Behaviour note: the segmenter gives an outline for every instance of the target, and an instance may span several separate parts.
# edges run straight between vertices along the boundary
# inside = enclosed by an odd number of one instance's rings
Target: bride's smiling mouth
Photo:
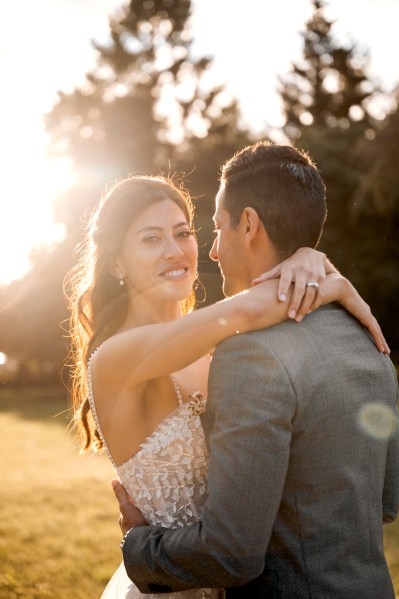
[[[173,280],[174,279],[179,279],[185,276],[188,272],[188,267],[176,267],[172,269],[169,269],[161,273],[161,276],[165,278]]]

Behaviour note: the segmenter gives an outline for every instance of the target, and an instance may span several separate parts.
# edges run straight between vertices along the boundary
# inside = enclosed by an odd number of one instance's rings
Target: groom
[[[397,410],[398,393],[397,378],[389,358],[377,351],[367,332],[346,311],[331,303],[308,315],[300,326],[291,320],[262,331],[232,337],[217,346],[210,372],[208,405],[203,420],[210,455],[207,499],[200,523],[181,529],[173,530],[152,526],[136,526],[135,509],[130,507],[121,485],[115,488],[124,518],[125,530],[131,527],[123,542],[123,555],[127,573],[143,593],[159,593],[199,587],[225,587],[229,598],[395,599],[384,554],[382,523],[395,520],[399,503],[399,440]],[[326,214],[324,183],[310,158],[291,147],[261,142],[242,150],[224,165],[214,218],[218,234],[209,255],[220,263],[226,296],[249,288],[252,280],[303,246],[317,246]]]

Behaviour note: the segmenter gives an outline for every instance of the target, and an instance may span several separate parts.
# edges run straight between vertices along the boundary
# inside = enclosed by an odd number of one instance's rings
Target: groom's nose
[[[216,237],[213,242],[213,244],[209,253],[210,258],[214,261],[218,261],[218,253],[217,249],[218,243],[218,238]]]

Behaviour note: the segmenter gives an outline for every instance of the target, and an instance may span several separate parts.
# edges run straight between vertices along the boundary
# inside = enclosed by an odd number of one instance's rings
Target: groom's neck
[[[250,269],[249,267],[250,279],[248,287],[250,287],[253,279],[270,270],[279,264],[281,261],[279,254],[269,240],[264,243],[258,245],[260,246],[255,247],[249,259]]]

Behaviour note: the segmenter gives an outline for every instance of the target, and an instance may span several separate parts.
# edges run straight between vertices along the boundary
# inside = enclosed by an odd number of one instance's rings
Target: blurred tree
[[[31,255],[34,268],[21,280],[16,280],[6,287],[0,289],[0,327],[1,333],[0,348],[17,367],[12,377],[6,375],[7,379],[15,379],[18,383],[37,382],[59,383],[62,366],[65,355],[65,345],[61,328],[66,326],[67,312],[63,298],[62,281],[66,266],[70,264],[70,256],[64,253],[64,245],[57,245],[52,248],[36,248]]]
[[[398,239],[399,227],[398,216],[399,204],[397,180],[397,169],[399,150],[396,137],[399,123],[398,110],[381,121],[373,117],[372,111],[381,96],[378,86],[367,78],[367,59],[354,46],[342,47],[332,37],[332,22],[326,19],[324,12],[326,4],[320,0],[313,0],[314,14],[307,24],[304,34],[303,62],[293,64],[291,73],[281,81],[281,93],[286,120],[283,130],[292,143],[308,151],[317,164],[327,185],[328,217],[320,248],[328,254],[339,269],[352,281],[369,304],[380,322],[398,361],[399,357],[399,330],[393,324],[399,284]]]
[[[210,86],[207,75],[212,59],[206,58],[195,59],[190,53],[192,38],[189,21],[191,6],[191,0],[133,0],[110,19],[110,40],[105,44],[93,43],[98,52],[97,66],[87,76],[84,85],[70,94],[60,93],[58,102],[46,119],[46,126],[51,138],[50,153],[56,156],[68,156],[73,159],[80,189],[84,187],[91,190],[92,199],[86,194],[77,201],[76,211],[78,218],[98,197],[98,192],[106,183],[131,172],[144,174],[180,170],[181,161],[191,171],[203,154],[202,142],[206,137],[207,150],[233,145],[235,149],[248,134],[240,128],[238,110],[235,101],[228,97],[223,86]],[[73,224],[72,197],[61,199],[61,204],[66,205]],[[213,164],[212,177],[217,173],[218,164]]]
[[[355,130],[362,133],[368,128],[373,129],[375,121],[370,114],[369,108],[370,102],[380,91],[368,78],[365,71],[368,65],[368,54],[361,54],[353,43],[346,47],[336,41],[332,33],[333,22],[327,19],[324,12],[326,4],[323,0],[312,0],[314,11],[312,18],[306,23],[306,30],[302,34],[304,41],[302,62],[293,63],[291,71],[286,78],[280,78],[280,93],[286,120],[283,129],[288,138],[297,142],[301,137],[305,128],[311,125],[318,128],[337,129],[345,131],[356,124]]]
[[[250,134],[241,123],[237,103],[226,92],[222,85],[212,85],[209,75],[211,59],[206,57],[194,58],[190,51],[192,37],[190,29],[191,0],[132,0],[110,19],[110,38],[105,44],[93,43],[98,53],[97,65],[86,77],[84,84],[69,93],[59,92],[59,99],[50,113],[44,117],[49,139],[49,155],[55,159],[68,157],[72,162],[76,184],[56,198],[56,220],[66,225],[66,239],[51,251],[47,248],[39,249],[35,257],[34,268],[24,281],[15,283],[0,303],[4,306],[1,318],[5,328],[10,323],[24,335],[23,352],[20,341],[9,327],[0,351],[16,354],[25,363],[54,361],[58,372],[61,367],[60,356],[65,356],[66,345],[59,323],[66,316],[61,284],[66,272],[72,266],[74,249],[82,235],[82,226],[107,184],[128,174],[187,174],[184,184],[198,200],[196,225],[199,229],[200,250],[200,266],[211,283],[208,292],[208,302],[220,296],[220,277],[207,256],[212,227],[213,197],[216,191],[219,166],[238,149],[250,142]]]
[[[364,168],[360,182],[350,199],[350,232],[358,242],[356,262],[363,288],[390,342],[394,360],[399,366],[399,328],[396,315],[399,295],[399,177],[398,173],[399,155],[399,103],[385,119],[376,133],[375,139],[365,140],[359,152]]]

